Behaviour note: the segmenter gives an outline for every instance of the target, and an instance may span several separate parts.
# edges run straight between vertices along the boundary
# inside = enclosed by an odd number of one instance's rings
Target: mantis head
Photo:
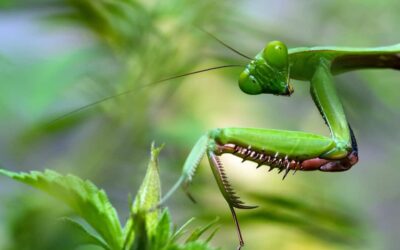
[[[293,93],[293,89],[289,82],[289,72],[288,51],[286,45],[279,41],[272,41],[266,45],[264,49],[247,65],[244,71],[240,74],[239,81],[239,86],[242,91],[248,94],[253,95],[265,93],[277,95],[290,95]]]

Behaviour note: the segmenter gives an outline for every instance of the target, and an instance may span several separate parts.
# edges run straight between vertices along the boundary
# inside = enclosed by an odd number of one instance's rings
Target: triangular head
[[[285,44],[279,41],[272,41],[266,45],[264,49],[259,53],[255,57],[246,67],[244,71],[240,74],[239,81],[239,86],[242,91],[248,94],[253,95],[262,94],[262,93],[278,95],[285,95],[289,96],[293,93],[293,89],[289,82],[289,62],[288,50]]]

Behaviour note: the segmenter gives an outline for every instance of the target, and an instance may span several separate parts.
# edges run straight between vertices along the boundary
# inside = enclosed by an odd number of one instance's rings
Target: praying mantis
[[[290,171],[303,171],[318,170],[326,172],[346,171],[358,162],[358,152],[356,139],[350,125],[347,120],[333,80],[334,75],[359,69],[384,68],[400,70],[400,44],[391,46],[371,48],[329,47],[298,48],[288,49],[284,43],[279,41],[271,41],[252,59],[229,47],[227,47],[251,60],[240,75],[238,81],[240,90],[248,95],[268,94],[290,96],[294,90],[290,82],[291,79],[310,81],[310,92],[313,100],[330,131],[330,137],[305,132],[252,128],[219,128],[211,130],[199,138],[185,161],[180,178],[159,203],[163,204],[181,185],[185,190],[190,183],[202,158],[206,154],[214,176],[220,191],[228,205],[235,223],[239,241],[238,249],[245,245],[236,214],[234,209],[251,209],[257,207],[244,204],[236,194],[228,180],[222,163],[219,157],[223,154],[231,154],[239,157],[244,161],[248,160],[257,163],[257,168],[263,165],[268,165],[271,170],[278,169],[279,173],[284,171],[283,180]]]
[[[185,160],[180,177],[175,184],[162,199],[157,207],[162,206],[178,188],[183,187],[186,191],[194,176],[196,169],[204,155],[207,155],[212,171],[221,193],[229,206],[236,228],[239,242],[238,249],[244,246],[244,242],[236,214],[234,209],[250,209],[258,207],[244,204],[236,194],[228,179],[220,158],[221,154],[231,154],[239,157],[244,161],[248,160],[257,163],[257,168],[263,165],[270,166],[269,170],[278,169],[279,173],[284,172],[283,180],[289,172],[318,170],[326,172],[346,171],[358,162],[358,151],[356,139],[350,125],[347,120],[339,97],[336,91],[333,76],[339,74],[355,70],[379,68],[400,70],[400,44],[392,46],[369,48],[335,47],[287,48],[283,42],[277,41],[269,42],[253,59],[232,48],[210,34],[214,38],[228,48],[250,60],[240,75],[238,81],[240,90],[248,95],[269,94],[284,96],[289,96],[295,91],[289,80],[293,79],[310,82],[310,92],[313,100],[330,131],[330,137],[305,132],[252,128],[219,128],[211,130],[200,137]],[[237,67],[243,65],[225,65],[174,76],[151,83],[145,86],[211,70],[232,67]],[[115,97],[131,93],[136,90],[129,90],[118,94],[107,97],[66,114],[57,120]]]

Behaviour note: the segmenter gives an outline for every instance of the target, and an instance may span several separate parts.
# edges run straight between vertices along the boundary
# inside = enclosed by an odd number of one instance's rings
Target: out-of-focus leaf
[[[202,227],[196,228],[186,240],[186,243],[195,241],[197,240],[206,232],[219,221],[219,220],[218,216],[216,219],[211,222],[207,225]],[[212,235],[215,234],[213,231]]]
[[[79,221],[71,218],[66,217],[61,219],[61,222],[65,223],[81,236],[80,239],[81,244],[92,244],[97,245],[103,248],[103,249],[110,250],[110,249],[106,243],[104,242],[102,238],[92,233]]]
[[[186,222],[178,229],[176,230],[172,236],[172,240],[175,241],[179,239],[186,231],[185,229],[196,219],[193,217]]]
[[[95,229],[111,249],[119,250],[122,246],[122,231],[116,211],[109,201],[104,191],[97,188],[92,182],[83,180],[73,175],[62,175],[54,171],[46,170],[44,172],[32,171],[28,173],[17,173],[0,169],[0,174],[4,175],[39,189],[48,193],[68,205],[75,212],[85,220]]]
[[[215,228],[210,234],[205,241],[205,243],[209,243],[214,237],[216,234],[220,229],[219,225],[218,227]]]

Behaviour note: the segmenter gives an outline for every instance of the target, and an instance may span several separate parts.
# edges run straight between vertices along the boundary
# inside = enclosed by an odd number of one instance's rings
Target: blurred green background
[[[128,216],[128,193],[135,193],[144,175],[151,142],[167,143],[160,160],[163,187],[166,191],[178,177],[184,159],[199,136],[214,127],[258,127],[310,131],[327,135],[328,131],[312,102],[308,92],[308,83],[294,81],[295,93],[291,98],[271,96],[248,96],[241,93],[236,84],[241,69],[226,69],[192,76],[147,88],[139,88],[144,84],[170,76],[212,66],[236,63],[245,64],[246,60],[223,47],[196,27],[205,29],[244,53],[253,56],[270,40],[283,40],[289,47],[321,45],[350,46],[379,46],[400,43],[400,2],[396,0],[313,1],[278,0],[268,1],[97,0],[38,0],[34,1],[0,0],[0,165],[12,170],[54,169],[63,173],[72,173],[91,180],[108,192],[111,200],[124,216]],[[263,168],[255,170],[254,164],[240,164],[240,160],[232,156],[223,156],[229,177],[237,191],[248,203],[261,205],[255,210],[238,212],[247,249],[397,249],[400,244],[400,193],[399,189],[400,135],[398,131],[400,121],[399,72],[387,70],[370,70],[348,73],[336,77],[337,87],[359,143],[360,162],[348,172],[339,173],[299,172],[282,182],[282,176]],[[73,249],[73,238],[52,222],[54,217],[66,212],[65,208],[36,191],[1,177],[0,184],[0,249]],[[175,221],[180,224],[193,216],[209,221],[216,216],[221,216],[221,229],[212,243],[222,249],[232,249],[237,245],[236,233],[227,207],[204,160],[190,190],[199,202],[194,205],[179,191],[168,203]],[[86,104],[127,89],[135,89],[134,94],[120,97],[52,123],[55,118]]]

